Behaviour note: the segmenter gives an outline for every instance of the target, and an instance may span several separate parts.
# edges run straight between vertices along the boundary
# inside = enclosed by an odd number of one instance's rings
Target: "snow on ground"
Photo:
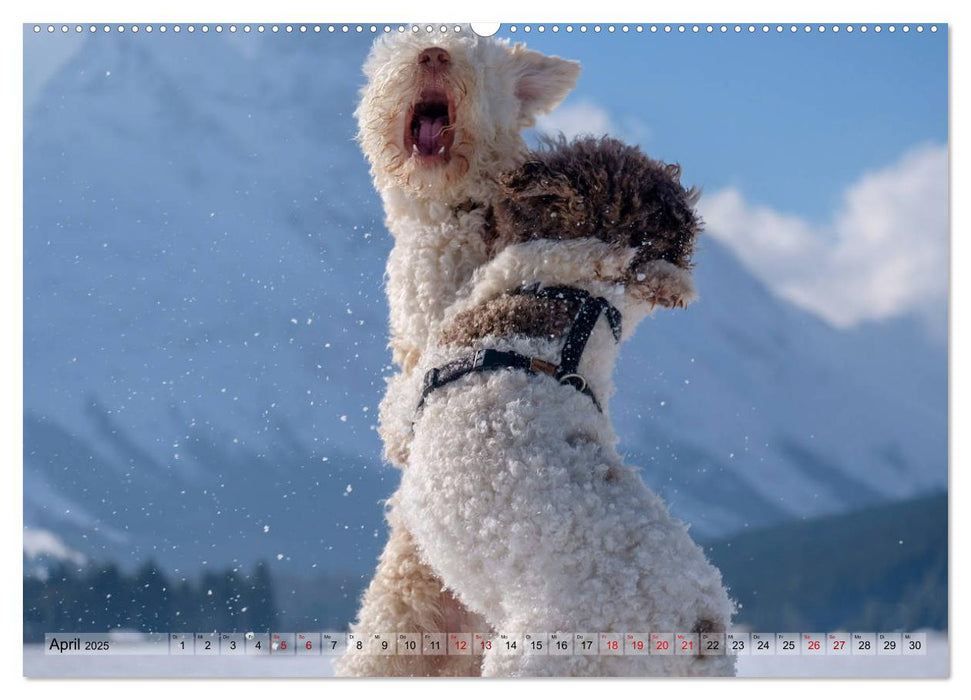
[[[167,677],[201,678],[208,677],[327,677],[333,675],[333,657],[319,656],[282,656],[238,657],[118,656],[94,657],[45,655],[43,645],[26,645],[24,649],[24,675],[30,677],[104,677],[108,678]],[[949,652],[947,634],[943,632],[930,632],[927,636],[927,656],[819,657],[786,656],[739,657],[738,676],[792,678],[796,677],[945,678],[949,676]]]

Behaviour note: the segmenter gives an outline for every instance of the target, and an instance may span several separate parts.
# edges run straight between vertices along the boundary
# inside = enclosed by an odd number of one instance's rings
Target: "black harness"
[[[546,361],[511,351],[484,349],[429,370],[424,377],[421,395],[416,414],[420,413],[426,399],[434,390],[473,372],[490,371],[500,369],[516,369],[525,371],[530,374],[546,374],[590,397],[598,411],[602,411],[602,407],[582,376],[577,373],[582,354],[597,322],[602,314],[606,317],[616,343],[620,341],[622,330],[622,318],[620,312],[602,297],[596,297],[582,289],[558,286],[542,288],[537,284],[526,288],[517,289],[512,293],[535,296],[541,298],[571,301],[579,305],[562,350],[559,363],[555,365]]]

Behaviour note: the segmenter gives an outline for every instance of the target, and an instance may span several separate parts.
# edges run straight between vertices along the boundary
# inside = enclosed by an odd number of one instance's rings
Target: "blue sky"
[[[657,157],[680,161],[691,179],[708,189],[740,185],[753,198],[818,222],[838,204],[842,190],[865,171],[890,164],[915,145],[926,141],[944,143],[947,138],[947,27],[935,33],[858,33],[767,33],[659,34],[567,34],[510,33],[505,26],[499,35],[527,43],[531,48],[580,60],[584,67],[578,86],[565,105],[585,98],[605,107],[620,126],[632,121],[641,122],[649,134],[640,144]]]

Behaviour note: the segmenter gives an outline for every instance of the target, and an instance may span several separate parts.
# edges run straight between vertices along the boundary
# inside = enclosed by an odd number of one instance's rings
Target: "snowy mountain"
[[[131,564],[149,558],[182,571],[267,558],[294,572],[368,571],[384,541],[380,501],[394,490],[399,474],[382,464],[374,423],[389,364],[382,272],[391,245],[364,161],[354,142],[352,113],[369,36],[207,36],[141,34],[90,37],[42,88],[24,117],[24,524],[73,556]],[[697,278],[703,300],[685,313],[659,313],[624,350],[612,412],[631,461],[643,466],[645,477],[703,537],[725,536],[742,529],[897,500],[946,486],[946,356],[910,320],[840,332],[771,295],[715,241],[707,238],[698,257]]]

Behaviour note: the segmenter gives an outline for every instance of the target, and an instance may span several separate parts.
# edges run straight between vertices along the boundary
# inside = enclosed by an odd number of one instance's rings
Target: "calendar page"
[[[29,677],[531,677],[535,676],[948,677],[949,25],[945,22],[679,23],[81,22],[23,25],[23,673]]]

